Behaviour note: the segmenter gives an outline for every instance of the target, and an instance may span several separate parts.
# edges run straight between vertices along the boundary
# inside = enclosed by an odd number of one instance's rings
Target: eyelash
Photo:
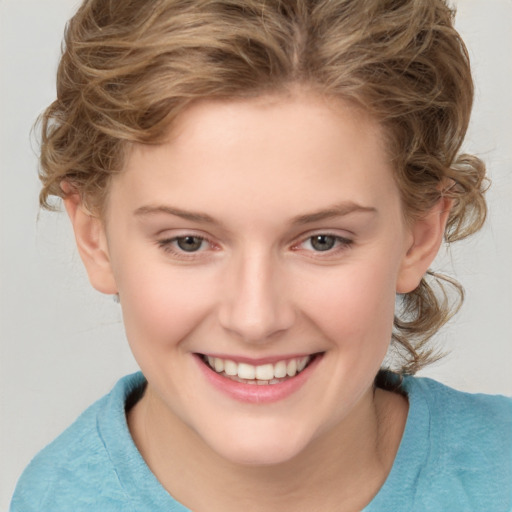
[[[193,238],[201,241],[201,246],[206,242],[212,249],[215,245],[208,239],[206,237],[193,234],[187,234],[185,235],[179,236],[162,240],[158,240],[158,245],[164,252],[169,253],[178,259],[182,259],[186,260],[190,259],[197,258],[197,254],[203,252],[202,250],[194,251],[186,251],[181,249],[176,246],[179,240],[183,240],[187,238]]]
[[[311,252],[314,256],[311,257],[319,258],[333,256],[337,255],[341,252],[345,251],[353,245],[353,240],[327,232],[320,232],[308,236],[292,247],[293,250],[300,250],[303,245],[307,243],[311,244],[313,239],[319,237],[328,237],[334,239],[334,246],[323,251],[311,249],[307,250],[307,252]]]
[[[206,243],[210,248],[215,249],[215,244],[210,240],[203,236],[192,234],[185,234],[185,235],[159,240],[157,242],[158,246],[165,252],[179,259],[188,260],[197,258],[200,253],[205,251],[200,249],[196,251],[186,251],[177,247],[178,242],[187,238],[194,238],[201,242],[201,248]],[[328,237],[334,239],[334,246],[325,250],[318,250],[310,249],[306,251],[315,255],[310,257],[321,258],[337,255],[341,252],[345,251],[353,245],[353,240],[327,232],[320,232],[308,236],[292,246],[291,249],[295,251],[300,250],[304,244],[309,243],[316,237]]]

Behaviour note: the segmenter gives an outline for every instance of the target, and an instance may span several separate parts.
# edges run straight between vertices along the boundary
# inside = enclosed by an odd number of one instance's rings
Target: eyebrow
[[[354,213],[377,213],[377,208],[364,206],[348,201],[324,209],[300,215],[293,218],[291,222],[292,226],[303,225],[337,217],[340,217]],[[185,210],[170,206],[164,205],[148,205],[137,208],[134,213],[137,216],[143,216],[159,214],[164,214],[176,216],[192,222],[220,225],[213,217],[205,213]]]
[[[364,206],[350,201],[338,204],[331,207],[302,215],[292,218],[292,225],[301,225],[320,221],[337,217],[340,217],[354,213],[377,213],[377,208]]]
[[[155,206],[143,206],[135,210],[134,215],[139,216],[152,215],[161,213],[175,216],[194,222],[217,224],[214,218],[207,214],[185,210],[184,210],[169,206],[157,205]]]

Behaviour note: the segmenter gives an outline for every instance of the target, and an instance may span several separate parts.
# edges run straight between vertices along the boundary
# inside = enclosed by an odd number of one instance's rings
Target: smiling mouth
[[[321,353],[306,356],[280,360],[274,363],[270,363],[258,365],[253,365],[246,363],[238,363],[233,360],[199,354],[202,361],[212,370],[221,376],[236,382],[253,385],[274,385],[289,380],[303,372]]]

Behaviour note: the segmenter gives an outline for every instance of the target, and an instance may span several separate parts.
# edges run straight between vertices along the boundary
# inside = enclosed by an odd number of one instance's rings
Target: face
[[[371,395],[372,383],[388,348],[391,336],[396,292],[413,237],[403,221],[399,195],[377,125],[359,111],[339,102],[330,104],[308,93],[241,101],[196,103],[181,116],[166,143],[156,146],[134,146],[127,157],[125,169],[112,181],[106,215],[105,232],[109,264],[121,302],[129,344],[148,381],[148,394],[159,416],[181,424],[222,457],[235,462],[266,464],[288,460],[345,422]]]

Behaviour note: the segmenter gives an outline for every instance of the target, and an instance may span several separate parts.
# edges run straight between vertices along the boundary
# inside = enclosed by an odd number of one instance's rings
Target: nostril
[[[263,253],[257,248],[249,257],[240,257],[237,268],[233,268],[226,281],[223,293],[223,299],[219,305],[219,320],[222,327],[231,333],[235,334],[242,340],[248,343],[265,343],[275,334],[288,329],[295,323],[295,313],[285,287],[282,282],[283,274],[269,258],[267,252]]]

